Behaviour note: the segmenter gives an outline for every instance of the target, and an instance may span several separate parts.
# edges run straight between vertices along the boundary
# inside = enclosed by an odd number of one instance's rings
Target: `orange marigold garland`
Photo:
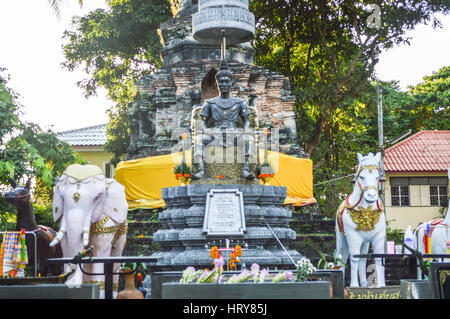
[[[236,269],[236,257],[235,253],[231,253],[230,256],[229,266],[230,270],[232,270]]]
[[[218,247],[217,246],[213,246],[212,248],[211,246],[210,254],[212,259],[218,259],[219,255]]]
[[[235,248],[235,255],[238,257],[242,256],[242,247],[240,245],[236,245]]]

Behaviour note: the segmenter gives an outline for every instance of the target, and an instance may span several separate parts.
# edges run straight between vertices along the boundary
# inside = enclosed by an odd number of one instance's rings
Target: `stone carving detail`
[[[203,10],[204,8],[218,6],[222,6],[224,2],[222,1],[224,0],[200,0],[199,2],[199,6],[198,6],[200,10]],[[248,10],[248,6],[249,4],[248,0],[230,0],[226,2],[228,6],[232,5],[233,6],[237,6],[245,9]]]
[[[250,40],[254,37],[255,29],[255,18],[253,14],[248,11],[248,3],[241,1],[234,1],[232,0],[225,3],[222,1],[202,1],[199,7],[199,11],[193,15],[192,21],[193,33],[193,37],[198,41],[210,44],[219,44],[222,40],[222,33],[225,29],[228,44],[236,44],[246,42]]]
[[[128,155],[129,159],[170,153],[177,144],[182,133],[190,130],[190,120],[192,109],[201,103],[201,84],[204,77],[213,69],[219,70],[219,61],[204,60],[202,61],[187,61],[178,63],[166,69],[161,69],[146,78],[146,85],[139,85],[136,104],[131,105],[129,110],[130,124],[130,147]],[[232,96],[242,98],[248,101],[248,105],[256,108],[260,127],[271,127],[279,130],[279,151],[283,153],[303,157],[307,156],[299,145],[295,120],[295,114],[293,110],[295,99],[286,88],[285,78],[278,74],[269,72],[260,67],[238,62],[229,62],[228,65],[234,76],[232,91]],[[156,98],[156,91],[154,87],[159,85],[172,89],[159,90]],[[144,103],[146,111],[142,108],[141,113],[137,112],[139,103]],[[144,134],[148,136],[147,140],[143,140]]]

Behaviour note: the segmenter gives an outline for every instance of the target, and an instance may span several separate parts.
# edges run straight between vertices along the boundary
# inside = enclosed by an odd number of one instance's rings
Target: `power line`
[[[312,185],[315,186],[328,183],[342,179],[352,176],[354,176],[354,174],[351,174],[341,177],[325,181],[314,184]]]

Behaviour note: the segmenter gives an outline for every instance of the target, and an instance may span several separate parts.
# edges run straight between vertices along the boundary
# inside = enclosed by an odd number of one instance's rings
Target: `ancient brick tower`
[[[138,94],[134,103],[129,108],[130,127],[131,131],[128,159],[138,158],[171,153],[183,132],[189,132],[192,107],[200,105],[206,99],[214,97],[218,94],[214,77],[220,65],[220,46],[204,44],[192,39],[192,14],[198,11],[196,1],[182,1],[180,11],[176,17],[161,25],[161,35],[164,46],[161,52],[163,66],[151,75],[142,77],[137,85]],[[227,47],[227,60],[234,77],[232,95],[246,99],[249,105],[256,107],[260,128],[275,128],[279,130],[279,152],[299,157],[305,157],[305,153],[299,146],[297,135],[295,115],[293,108],[295,98],[291,95],[289,80],[284,76],[254,65],[254,50],[248,42]]]

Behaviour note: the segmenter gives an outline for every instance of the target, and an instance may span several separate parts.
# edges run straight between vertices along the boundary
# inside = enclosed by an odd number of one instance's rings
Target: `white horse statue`
[[[381,153],[374,154],[370,152],[366,157],[357,152],[359,164],[355,177],[355,181],[353,192],[342,202],[337,211],[336,218],[336,236],[337,254],[342,255],[342,260],[345,264],[350,254],[351,272],[351,287],[367,287],[366,270],[366,259],[355,257],[355,255],[367,253],[371,243],[375,254],[385,254],[386,232],[386,222],[382,202],[379,196],[378,185],[381,176],[380,165]],[[380,258],[375,258],[377,285],[379,287],[385,286],[385,273]]]
[[[427,227],[427,224],[429,224],[430,233],[431,249],[432,254],[447,254],[447,243],[450,239],[449,224],[450,226],[450,215],[449,210],[450,204],[448,206],[445,218],[439,218],[432,220],[426,222],[419,225],[414,232],[414,248],[420,252],[425,254],[425,239]],[[450,166],[448,169],[448,178],[450,182]],[[450,200],[450,188],[448,195]]]

